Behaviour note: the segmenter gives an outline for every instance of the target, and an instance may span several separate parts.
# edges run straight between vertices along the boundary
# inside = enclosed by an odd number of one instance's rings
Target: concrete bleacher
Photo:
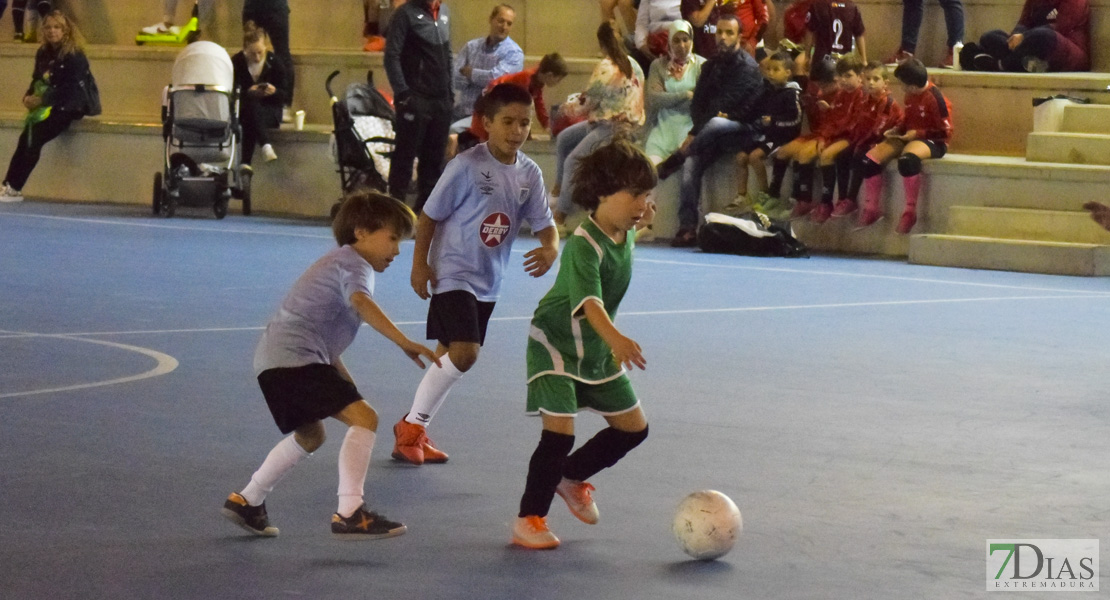
[[[1080,211],[1081,203],[1096,196],[1110,176],[1110,126],[1103,106],[1068,107],[1060,132],[1033,132],[1032,98],[1060,94],[1089,98],[1097,105],[1110,105],[1110,53],[1094,53],[1096,73],[1027,75],[973,73],[935,69],[929,73],[954,104],[956,131],[948,158],[927,163],[921,218],[913,236],[896,235],[893,217],[863,231],[844,220],[816,226],[804,221],[795,224],[799,236],[814,249],[905,256],[915,262],[1050,272],[1104,274],[1110,267],[1104,246],[1110,239]],[[134,46],[134,32],[158,19],[162,4],[148,0],[115,0],[109,4],[59,0],[74,16],[89,43],[86,50],[100,86],[105,114],[79,123],[44,151],[42,163],[24,191],[29,198],[144,204],[150,201],[153,174],[162,167],[158,101],[179,48]],[[323,83],[329,72],[340,69],[339,87],[363,79],[369,69],[380,88],[388,89],[381,55],[361,52],[362,0],[331,1],[323,11],[317,2],[291,0],[291,41],[297,78],[295,108],[307,111],[307,130],[276,133],[279,162],[255,165],[254,206],[255,211],[317,217],[326,215],[340,191],[328,149],[331,115]],[[558,50],[569,59],[570,77],[547,93],[549,106],[583,87],[598,58],[594,33],[599,17],[596,0],[515,0],[519,20],[512,37],[525,49],[529,66],[547,52]],[[18,98],[29,81],[35,45],[11,43],[6,23],[0,27],[0,117],[0,153],[14,147],[23,115]],[[865,21],[871,58],[884,58],[898,45],[902,4],[894,0],[858,0]],[[990,28],[1010,28],[1020,11],[1022,0],[964,0],[968,42]],[[453,11],[453,46],[486,33],[491,0],[447,0]],[[942,58],[944,31],[939,5],[928,2],[917,55],[930,65]],[[233,51],[238,49],[241,0],[218,3],[215,24],[205,35]],[[705,188],[705,210],[725,204],[736,194],[731,161],[721,161],[710,169]],[[662,239],[674,233],[677,177],[657,190],[661,209],[655,230]],[[1092,40],[1110,39],[1110,0],[1092,1]],[[554,171],[553,143],[540,137],[525,148],[551,178]],[[887,215],[897,217],[902,205],[900,180],[891,168],[884,200]],[[190,7],[183,0],[179,22]]]

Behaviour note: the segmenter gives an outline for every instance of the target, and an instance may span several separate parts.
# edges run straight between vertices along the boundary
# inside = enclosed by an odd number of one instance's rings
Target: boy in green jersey
[[[646,198],[657,182],[654,167],[646,156],[626,140],[616,140],[601,147],[582,160],[573,176],[572,199],[592,214],[566,241],[556,282],[537,307],[531,324],[527,350],[528,384],[527,412],[543,417],[541,440],[530,460],[526,486],[512,534],[513,544],[535,549],[555,548],[560,540],[547,528],[546,517],[555,493],[564,498],[573,515],[590,525],[598,522],[598,511],[589,492],[595,488],[585,481],[604,468],[610,467],[648,436],[648,424],[624,369],[634,366],[643,369],[647,364],[637,343],[620,332],[612,322],[630,281],[635,229],[649,225],[655,208]],[[584,408],[601,414],[609,425],[573,453],[575,415]]]

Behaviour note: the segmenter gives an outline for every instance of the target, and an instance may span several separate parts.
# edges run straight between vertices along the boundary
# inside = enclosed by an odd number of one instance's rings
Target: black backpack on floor
[[[706,223],[699,229],[697,237],[699,249],[709,253],[722,253],[766,257],[809,258],[808,248],[794,237],[787,222],[774,221],[764,214],[756,212],[748,212],[735,217],[712,212],[705,216]]]

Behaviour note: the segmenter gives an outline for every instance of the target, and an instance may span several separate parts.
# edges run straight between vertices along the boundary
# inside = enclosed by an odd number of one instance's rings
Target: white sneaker
[[[591,491],[595,489],[590,483],[571,480],[563,477],[556,488],[556,493],[565,500],[570,511],[575,517],[587,524],[596,524],[599,520],[599,511],[592,498]]]
[[[158,35],[171,34],[177,36],[180,32],[180,28],[177,26],[171,26],[167,28],[164,23],[158,23],[154,25],[142,28],[140,32],[150,35]]]
[[[529,516],[516,518],[512,529],[512,543],[530,549],[551,549],[557,547],[561,541],[551,532],[547,525],[545,517]]]
[[[293,114],[290,107],[284,106],[282,112],[282,123],[289,123],[293,122]]]
[[[20,202],[24,199],[21,191],[13,188],[9,184],[4,184],[2,188],[0,188],[0,202],[9,203]]]
[[[271,144],[266,144],[261,147],[261,152],[265,161],[267,162],[271,162],[277,159],[278,157]]]

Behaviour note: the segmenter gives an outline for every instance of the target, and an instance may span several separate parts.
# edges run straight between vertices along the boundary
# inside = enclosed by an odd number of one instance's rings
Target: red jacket
[[[826,142],[830,142],[847,137],[854,127],[859,111],[866,100],[866,96],[861,87],[851,91],[841,89],[834,93],[828,101],[831,107],[826,110],[818,128],[813,131]]]
[[[883,141],[883,132],[901,125],[904,118],[904,112],[901,106],[890,93],[886,93],[878,99],[868,94],[859,110],[859,117],[848,138],[853,146],[871,146]]]
[[[487,86],[483,93],[487,93],[497,85],[505,83],[515,85],[529,91],[533,99],[537,119],[545,130],[549,127],[549,116],[543,100],[543,87],[533,82],[539,68],[533,68],[515,73],[507,74],[491,81]],[[482,115],[475,109],[469,130],[483,142],[488,141],[488,134],[484,128]]]
[[[742,31],[741,36],[745,47],[749,52],[753,53],[769,21],[769,15],[766,5],[763,0],[739,0],[734,3],[736,14],[741,23]]]
[[[1027,0],[1023,8],[1017,26],[1029,29],[1046,26],[1074,44],[1074,48],[1058,48],[1054,54],[1055,67],[1061,70],[1090,70],[1090,9],[1088,0]]]
[[[906,132],[917,131],[917,139],[939,141],[947,143],[951,138],[953,131],[950,102],[935,85],[929,82],[921,93],[913,95],[907,94],[904,99],[905,103],[905,115],[903,124],[900,130]]]
[[[812,0],[797,0],[793,3],[789,5],[783,13],[784,25],[784,37],[797,44],[803,44],[807,30],[807,17]]]
[[[831,104],[836,95],[839,91],[839,88],[827,93],[822,93],[820,85],[811,80],[807,84],[801,96],[801,102],[803,111],[806,117],[807,124],[810,132],[814,134],[819,131],[825,118],[827,111],[818,107],[818,102],[823,101]]]

